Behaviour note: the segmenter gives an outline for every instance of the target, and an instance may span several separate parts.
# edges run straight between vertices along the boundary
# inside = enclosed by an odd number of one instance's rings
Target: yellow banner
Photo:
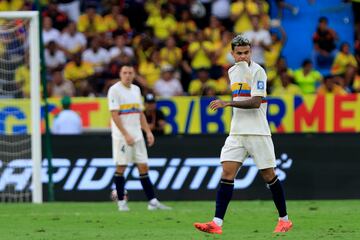
[[[268,97],[268,122],[273,133],[325,132],[327,133],[338,132],[360,132],[360,95],[335,96],[331,95],[325,96],[316,96],[311,95],[303,97],[286,96],[280,97]],[[162,110],[166,118],[167,123],[166,128],[166,133],[171,134],[194,134],[217,133],[227,133],[230,128],[232,109],[228,108],[217,111],[212,111],[207,107],[212,99],[195,97],[176,97],[169,99],[159,99],[157,103],[157,107]],[[31,131],[30,122],[31,118],[30,111],[30,99],[0,99],[0,134],[15,134],[28,133]],[[84,129],[109,129],[110,123],[110,115],[108,109],[106,98],[72,98],[72,109],[80,114]],[[53,119],[61,110],[60,99],[49,99],[50,127],[52,126]],[[44,112],[45,109],[43,105],[41,109],[42,123],[42,131],[44,131]],[[230,100],[230,97],[221,97],[225,100]]]

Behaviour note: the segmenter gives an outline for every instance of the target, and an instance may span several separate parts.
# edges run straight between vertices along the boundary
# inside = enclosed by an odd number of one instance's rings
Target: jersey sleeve
[[[252,83],[251,90],[251,96],[257,96],[266,97],[266,87],[267,79],[265,71],[262,69],[260,69],[260,70],[256,72]]]
[[[142,96],[140,87],[139,87],[135,85],[136,89],[137,89],[140,100],[139,105],[140,110],[143,111],[145,110],[144,103],[143,104],[144,101]]]
[[[109,109],[110,111],[115,110],[119,110],[120,103],[118,98],[117,98],[113,88],[110,88],[108,94],[108,103]]]

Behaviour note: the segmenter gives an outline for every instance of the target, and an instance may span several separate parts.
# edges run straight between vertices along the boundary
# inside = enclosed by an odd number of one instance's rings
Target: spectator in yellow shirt
[[[161,62],[166,62],[176,69],[178,67],[182,60],[182,52],[180,48],[176,47],[176,41],[174,36],[170,36],[166,41],[165,46],[160,51]]]
[[[242,33],[246,31],[252,30],[252,25],[250,20],[250,16],[259,14],[259,10],[258,6],[254,1],[250,0],[237,0],[232,3],[230,7],[231,16],[231,20],[235,23],[234,28],[234,32],[238,34]]]
[[[322,81],[322,77],[321,73],[316,70],[313,69],[313,65],[311,61],[312,60],[307,59],[303,61],[302,68],[301,68],[295,71],[294,73],[294,77],[295,81],[299,86],[304,94],[310,94],[315,93],[318,86],[321,82]]]
[[[357,63],[355,58],[353,54],[350,53],[350,47],[348,43],[342,43],[340,47],[340,51],[336,54],[334,61],[332,65],[331,72],[334,75],[345,74],[348,68],[354,68],[354,71],[357,66]]]
[[[122,14],[121,13],[120,6],[118,5],[113,5],[111,8],[111,13],[107,14],[103,19],[103,23],[106,27],[106,31],[114,32],[116,30],[121,29],[127,32],[130,32],[131,30],[130,24],[128,18]]]
[[[216,90],[217,95],[226,95],[231,93],[230,85],[230,81],[229,76],[227,72],[228,68],[222,68],[222,75],[221,77],[217,79],[217,86]]]
[[[189,11],[190,10],[185,9],[183,11],[182,9],[180,20],[177,22],[176,33],[180,39],[180,40],[184,41],[188,41],[187,36],[188,33],[191,32],[196,32],[197,28],[195,21],[192,18],[191,20],[191,15]]]
[[[215,65],[221,66],[223,68],[227,68],[231,66],[234,62],[232,62],[233,58],[231,55],[231,40],[233,39],[233,35],[232,33],[228,31],[224,31],[221,37],[221,41],[215,44],[214,45],[215,52],[214,53],[214,59]]]
[[[211,68],[211,61],[214,51],[214,47],[212,43],[206,39],[204,34],[202,30],[199,30],[196,35],[196,37],[195,41],[191,42],[188,48],[188,53],[191,60],[191,67],[195,70],[202,68]]]
[[[216,80],[209,78],[209,72],[208,74],[209,69],[203,68],[197,70],[197,74],[198,78],[197,79],[193,79],[190,83],[188,91],[189,94],[195,96],[199,96],[203,95],[204,91],[205,88],[209,87],[215,89],[215,92],[218,92],[216,91],[217,87],[217,83]]]
[[[320,95],[332,94],[337,95],[343,95],[347,94],[346,90],[342,87],[344,79],[338,76],[337,77],[335,76],[330,75],[325,77],[324,76],[324,80],[323,84],[321,84],[317,91],[317,94]]]
[[[272,95],[280,96],[283,95],[302,95],[302,91],[301,91],[300,87],[293,83],[293,81],[291,77],[287,72],[288,71],[284,70],[280,73],[281,85],[273,88]]]
[[[360,93],[360,68],[358,68],[356,74],[355,74],[352,86],[354,92],[359,93]]]
[[[167,4],[162,4],[161,7],[160,11],[160,15],[153,15],[149,16],[148,21],[147,19],[146,25],[153,28],[155,37],[160,41],[164,41],[172,34],[176,31],[176,22],[173,16],[167,13],[169,12]]]
[[[271,20],[269,15],[269,11],[270,7],[268,1],[260,0],[252,0],[257,4],[259,12],[254,14],[260,15],[259,16],[260,22],[261,27],[265,29],[269,30],[271,26]]]
[[[155,50],[155,46],[151,33],[147,34],[140,34],[135,37],[132,42],[133,48],[134,50],[135,48],[136,58],[137,60],[139,65],[143,62],[148,61],[152,54]]]
[[[9,0],[4,0],[0,1],[0,11],[18,11],[23,9],[25,1],[23,0],[13,0],[7,1]]]
[[[90,83],[91,78],[94,74],[95,72],[92,64],[87,62],[83,62],[81,53],[76,53],[73,57],[72,61],[71,61],[65,65],[64,71],[64,75],[65,79],[72,81],[74,84],[76,89],[77,95],[83,96],[87,96],[91,93],[95,93],[94,92]]]
[[[96,13],[96,6],[91,4],[90,4],[85,8],[85,13],[80,16],[78,22],[78,30],[86,35],[86,37],[92,37],[106,31],[106,25],[104,24],[102,16]]]
[[[225,29],[223,25],[221,23],[215,16],[211,16],[210,18],[210,22],[209,26],[204,29],[204,31],[206,38],[214,44],[221,42],[221,34]]]
[[[143,2],[145,2],[145,9],[149,16],[153,16],[161,14],[160,13],[161,5],[167,2],[166,0],[148,0]]]
[[[285,58],[286,57],[280,56],[277,60],[275,66],[272,68],[267,69],[268,81],[268,86],[270,89],[281,85],[280,73],[285,70],[286,70],[289,76],[293,77],[293,71],[287,66],[287,62]]]
[[[264,52],[265,64],[265,66],[267,70],[275,67],[276,62],[279,57],[283,47],[287,39],[287,36],[285,31],[283,27],[281,25],[276,28],[279,30],[279,33],[274,31],[271,32],[271,45],[269,46],[270,50]],[[280,34],[281,36],[278,35]]]
[[[151,55],[146,61],[142,61],[139,65],[139,70],[138,70],[141,76],[145,78],[146,82],[146,87],[152,89],[156,81],[160,78],[161,70],[161,60],[159,51],[153,51]]]

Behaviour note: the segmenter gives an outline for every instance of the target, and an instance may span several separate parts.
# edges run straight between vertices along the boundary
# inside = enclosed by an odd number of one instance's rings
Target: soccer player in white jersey
[[[274,148],[266,116],[267,105],[266,100],[266,85],[267,77],[263,68],[259,65],[251,60],[251,44],[249,40],[238,34],[232,41],[232,54],[235,60],[235,64],[228,71],[231,86],[233,101],[214,100],[209,105],[212,110],[228,107],[233,107],[233,113],[230,132],[221,151],[220,159],[222,166],[222,175],[216,199],[216,207],[215,216],[212,221],[205,223],[195,223],[194,225],[198,230],[209,233],[221,234],[223,221],[227,207],[232,197],[234,185],[234,180],[244,160],[250,155],[253,157],[255,163],[260,171],[262,177],[271,191],[274,202],[279,214],[278,224],[273,232],[287,232],[292,227],[292,223],[288,218],[284,193],[281,183],[275,174],[274,168],[276,167]]]
[[[124,172],[129,163],[135,163],[138,169],[142,186],[146,196],[149,200],[148,205],[148,210],[164,209],[172,209],[160,203],[155,196],[152,184],[148,174],[148,156],[143,135],[141,130],[143,129],[146,135],[148,146],[154,145],[154,137],[147,123],[143,110],[142,98],[140,88],[132,83],[135,77],[135,71],[133,66],[129,65],[123,65],[120,70],[120,81],[116,83],[109,89],[108,96],[108,102],[111,113],[112,147],[113,159],[116,165],[116,170],[114,178],[118,200],[118,207],[119,211],[130,211],[127,203],[127,199],[124,199],[124,187],[125,183]]]

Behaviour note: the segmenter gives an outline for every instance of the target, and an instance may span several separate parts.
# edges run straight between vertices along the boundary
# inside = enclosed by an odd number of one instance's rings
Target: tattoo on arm
[[[250,109],[259,108],[261,104],[262,100],[262,97],[258,96],[254,96],[256,97],[252,97],[249,99],[241,101],[230,101],[228,105],[232,107],[246,109]]]

